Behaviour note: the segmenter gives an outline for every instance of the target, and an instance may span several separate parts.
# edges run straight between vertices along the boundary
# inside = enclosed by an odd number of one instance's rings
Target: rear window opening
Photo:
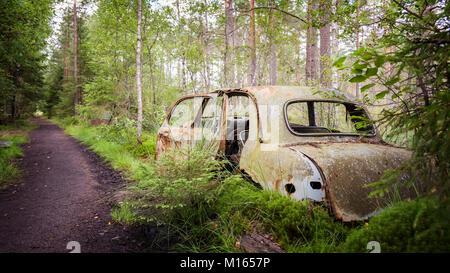
[[[351,103],[331,101],[291,101],[286,104],[285,109],[285,116],[287,125],[289,129],[293,134],[300,135],[304,134],[309,135],[332,135],[336,134],[355,135],[374,135],[374,129],[372,124],[363,108]]]

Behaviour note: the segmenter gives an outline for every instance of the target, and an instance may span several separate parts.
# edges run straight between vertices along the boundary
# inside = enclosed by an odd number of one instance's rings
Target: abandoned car
[[[383,142],[377,129],[370,121],[369,113],[351,97],[339,95],[336,90],[326,89],[317,90],[309,87],[275,86],[260,86],[237,89],[222,89],[207,94],[186,96],[177,100],[170,110],[158,133],[156,148],[156,160],[170,148],[192,147],[199,144],[210,149],[217,155],[224,156],[238,168],[265,189],[274,190],[299,200],[307,199],[325,204],[331,211],[335,218],[346,222],[366,219],[378,212],[381,207],[377,200],[366,196],[373,190],[364,186],[378,180],[387,169],[395,168],[410,158],[411,152],[406,149],[392,146]]]

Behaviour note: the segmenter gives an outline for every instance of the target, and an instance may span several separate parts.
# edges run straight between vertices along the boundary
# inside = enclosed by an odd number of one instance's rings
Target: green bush
[[[104,124],[100,126],[101,132],[101,137],[109,141],[124,145],[135,144],[136,142],[136,121],[126,118],[117,119],[116,117],[110,125]]]
[[[142,143],[138,143],[130,144],[127,145],[127,150],[129,150],[134,156],[142,158],[151,158],[155,155],[156,135],[146,135],[146,134],[142,136]]]
[[[74,116],[68,116],[70,117],[66,117],[60,120],[55,121],[60,124],[64,127],[76,125],[80,124],[80,119],[78,117]]]
[[[389,208],[373,218],[364,226],[351,232],[343,246],[341,251],[348,252],[369,252],[366,248],[369,241],[376,241],[380,243],[381,248],[381,252],[450,252],[450,204],[449,200],[443,200],[423,198],[408,202],[400,202]]]
[[[128,204],[139,211],[139,215],[145,218],[149,221],[155,221],[161,224],[177,224],[182,221],[186,225],[188,221],[197,223],[201,222],[205,219],[203,214],[199,210],[214,199],[215,192],[213,189],[217,187],[218,181],[223,174],[220,162],[213,159],[206,152],[184,149],[179,149],[163,155],[159,161],[155,161],[153,165],[141,166],[142,171],[147,173],[145,178],[141,177],[141,180],[135,186],[130,189],[134,194],[134,202]]]

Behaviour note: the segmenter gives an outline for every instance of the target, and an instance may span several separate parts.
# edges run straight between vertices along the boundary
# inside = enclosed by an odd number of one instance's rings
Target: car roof
[[[319,87],[295,86],[249,86],[251,87],[238,88],[230,89],[232,88],[227,88],[215,90],[213,93],[220,92],[235,92],[240,91],[247,92],[254,96],[259,104],[283,104],[289,100],[334,100],[352,102],[356,103],[357,99],[353,96],[345,92],[336,89]]]

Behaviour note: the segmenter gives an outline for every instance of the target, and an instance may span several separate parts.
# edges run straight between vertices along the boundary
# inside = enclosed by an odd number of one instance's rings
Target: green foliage
[[[111,125],[102,125],[99,129],[103,132],[100,136],[111,142],[114,142],[123,145],[127,145],[132,144],[136,142],[136,121],[134,120],[124,118],[122,119],[117,119],[113,121]]]
[[[150,158],[154,156],[155,152],[156,139],[157,139],[156,135],[151,135],[143,134],[142,139],[142,143],[138,144],[130,145],[128,149],[128,150],[132,151],[133,155],[136,157],[146,158]]]
[[[50,119],[54,117],[63,118],[74,115],[74,93],[75,85],[73,74],[74,65],[73,62],[73,33],[74,29],[73,22],[73,5],[60,5],[61,10],[58,13],[62,16],[58,31],[53,32],[53,43],[49,44],[50,53],[47,59],[46,73],[43,78],[45,85],[38,108]],[[78,88],[81,94],[81,100],[85,100],[84,83],[90,78],[92,73],[89,69],[84,42],[87,38],[87,17],[83,10],[83,1],[79,7],[78,5],[77,22],[78,45],[77,52],[77,67],[78,75],[77,80]],[[85,117],[89,110],[85,107],[81,107],[76,111],[81,111]]]
[[[80,124],[80,119],[78,117],[74,116],[70,116],[59,120],[57,120],[57,124],[58,123],[64,127],[73,126],[71,125],[76,125]],[[55,119],[54,121],[56,121]]]
[[[381,13],[380,21],[384,30],[383,35],[368,42],[350,55],[356,61],[349,67],[354,75],[349,81],[355,83],[371,80],[373,82],[362,87],[360,92],[366,92],[376,85],[383,87],[375,93],[374,101],[364,100],[368,104],[388,103],[393,105],[383,109],[377,124],[386,140],[396,143],[401,138],[403,146],[406,142],[413,151],[413,156],[410,161],[383,176],[381,180],[371,185],[376,186],[375,193],[382,194],[386,193],[391,185],[398,184],[403,174],[408,173],[411,180],[405,185],[418,184],[426,185],[427,192],[431,194],[436,193],[446,197],[449,191],[448,178],[450,167],[450,147],[448,142],[450,138],[449,123],[450,96],[448,91],[450,87],[448,59],[449,59],[450,45],[448,2],[403,0],[401,1],[392,1],[385,5],[373,8]],[[333,64],[340,70],[344,67],[345,58],[343,57]]]
[[[221,163],[213,159],[205,152],[183,149],[185,150],[175,150],[170,153],[165,154],[159,161],[154,162],[154,165],[144,167],[146,172],[148,172],[147,179],[141,181],[132,189],[135,194],[136,202],[132,205],[139,210],[141,215],[145,216],[150,221],[155,221],[160,224],[175,224],[181,221],[185,224],[192,221],[192,224],[202,224],[203,220],[200,211],[206,208],[208,203],[213,200],[214,190],[217,186],[218,182],[223,174],[221,170]]]
[[[28,142],[28,138],[26,132],[34,127],[24,120],[17,120],[12,124],[0,126],[0,142],[10,142],[10,146],[7,148],[0,148],[0,190],[8,187],[11,181],[12,182],[20,176],[21,172],[16,166],[14,159],[24,156],[23,155],[20,145]]]
[[[23,155],[21,150],[18,145],[26,142],[26,137],[21,137],[13,136],[6,138],[0,138],[0,141],[7,141],[11,142],[10,147],[6,148],[0,148],[0,189],[4,189],[8,186],[8,182],[10,182],[19,176],[21,172],[15,165],[13,161],[14,158],[20,157]]]
[[[131,225],[140,222],[137,222],[137,216],[135,212],[128,206],[123,205],[118,207],[113,207],[111,211],[111,216],[115,221],[119,223]]]
[[[4,123],[8,120],[10,121],[32,113],[35,109],[37,100],[40,98],[43,88],[42,76],[44,68],[46,39],[50,33],[49,23],[51,14],[51,0],[36,1],[30,0],[5,0],[0,2],[0,98],[2,111],[2,116],[0,116],[0,123]]]
[[[45,55],[44,52],[47,37],[50,33],[49,22],[51,14],[51,0],[45,0],[37,2],[32,0],[8,0],[0,2],[0,99],[2,102],[2,116],[0,116],[0,123],[4,123],[30,114],[35,110],[37,100],[41,97],[43,87],[42,76],[44,68]]]
[[[387,209],[378,215],[371,218],[367,224],[351,232],[342,246],[342,251],[347,252],[368,252],[367,247],[368,241],[379,241],[381,248],[381,252],[422,252],[426,253],[435,252],[441,252],[448,253],[450,250],[450,203],[448,199],[444,200],[433,199],[419,199],[409,202],[401,202],[396,204],[392,207]]]

